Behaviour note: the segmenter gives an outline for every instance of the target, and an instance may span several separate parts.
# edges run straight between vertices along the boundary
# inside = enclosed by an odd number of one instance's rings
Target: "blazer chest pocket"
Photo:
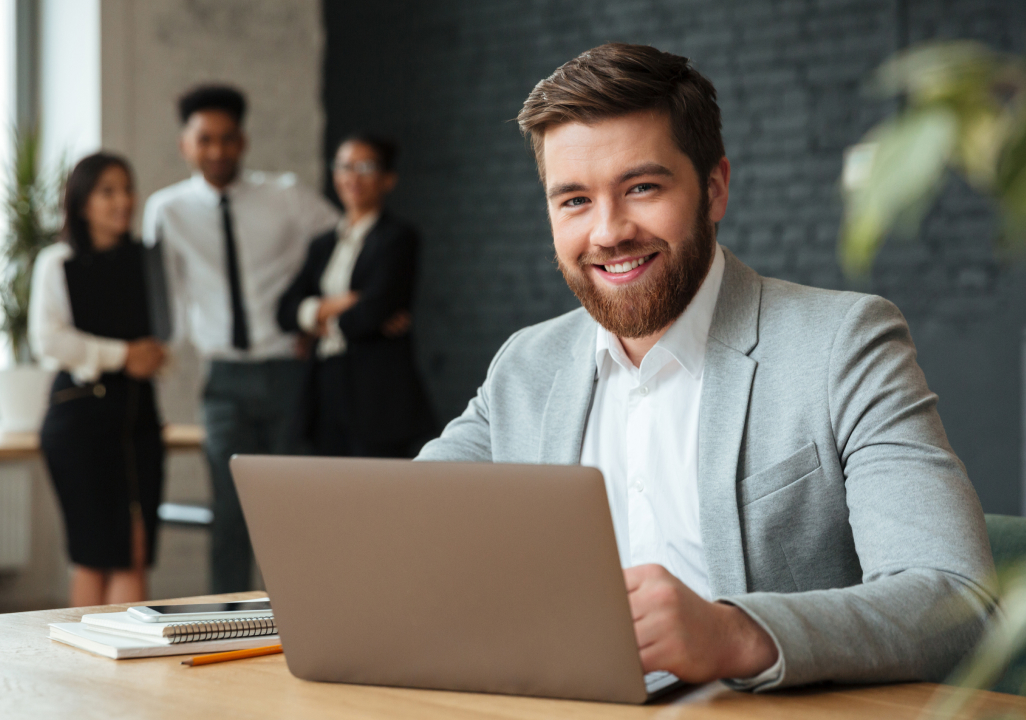
[[[815,443],[808,443],[787,458],[742,480],[739,485],[738,494],[739,505],[742,507],[761,499],[797,481],[820,467],[820,460]]]
[[[745,557],[748,591],[791,592],[850,586],[860,581],[861,570],[849,524],[845,488],[842,478],[829,479],[814,443],[809,443],[783,460],[742,480],[737,489]]]

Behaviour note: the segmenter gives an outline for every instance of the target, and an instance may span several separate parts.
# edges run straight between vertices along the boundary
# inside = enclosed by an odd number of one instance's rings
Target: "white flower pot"
[[[48,406],[48,397],[55,373],[33,365],[19,365],[0,370],[0,430],[7,432],[37,432],[40,428]]]

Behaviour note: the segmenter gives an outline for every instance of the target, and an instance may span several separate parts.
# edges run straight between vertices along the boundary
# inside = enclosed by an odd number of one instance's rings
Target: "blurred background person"
[[[396,145],[370,134],[354,134],[343,141],[336,152],[332,179],[346,214],[337,227],[312,240],[303,268],[281,299],[277,320],[284,331],[302,331],[317,339],[311,352],[310,369],[300,413],[304,433],[321,455],[380,457],[412,457],[435,430],[435,422],[416,367],[408,328],[417,266],[418,236],[415,230],[384,209],[385,199],[398,182],[395,170]]]
[[[63,512],[68,552],[72,561],[71,605],[79,606],[140,601],[147,597],[146,569],[154,560],[158,508],[164,479],[164,453],[152,379],[165,361],[165,349],[152,338],[142,245],[129,238],[136,198],[130,169],[124,158],[99,152],[80,161],[67,178],[63,240],[42,250],[33,274],[29,321],[30,338],[36,354],[49,366],[58,368],[41,434],[41,447]]]
[[[278,300],[300,265],[310,238],[337,224],[340,213],[321,195],[297,185],[293,176],[240,171],[247,140],[242,128],[247,103],[241,93],[233,87],[211,85],[194,88],[179,99],[180,152],[195,172],[192,177],[155,193],[148,199],[143,222],[146,242],[164,241],[170,286],[176,301],[176,337],[187,334],[200,356],[209,362],[202,406],[214,500],[211,551],[211,591],[219,594],[249,589],[253,551],[227,462],[234,453],[279,454],[293,452],[293,417],[303,378],[303,364],[296,358],[295,336],[281,331],[274,319]]]

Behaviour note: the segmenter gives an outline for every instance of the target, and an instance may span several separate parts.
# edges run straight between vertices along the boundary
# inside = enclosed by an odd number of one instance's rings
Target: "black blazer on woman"
[[[435,429],[435,422],[415,365],[412,344],[409,334],[393,339],[382,334],[382,325],[399,310],[409,310],[412,300],[417,263],[418,235],[414,229],[385,212],[367,234],[352,272],[350,289],[361,294],[359,301],[337,319],[346,341],[346,350],[338,364],[317,361],[316,346],[311,353],[310,372],[301,409],[302,429],[307,438],[315,437],[319,411],[323,403],[344,403],[347,415],[353,418],[352,431],[361,446],[392,446],[427,438]],[[297,317],[300,304],[306,297],[321,296],[320,281],[338,241],[336,230],[332,230],[312,240],[303,268],[280,299],[277,318],[280,326],[286,332],[300,331]],[[342,397],[318,397],[317,373],[330,371],[345,375],[336,385]]]

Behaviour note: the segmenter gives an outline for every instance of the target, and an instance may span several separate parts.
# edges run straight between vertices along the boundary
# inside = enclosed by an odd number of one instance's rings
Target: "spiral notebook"
[[[173,644],[161,642],[156,637],[130,636],[103,631],[97,626],[79,622],[75,623],[50,623],[50,639],[99,655],[117,660],[149,657],[231,651],[280,644],[278,635],[267,635],[215,640],[185,642]]]
[[[86,614],[80,620],[92,630],[133,638],[144,639],[166,645],[214,640],[256,637],[276,634],[277,630],[273,614],[253,618],[215,621],[198,621],[178,623],[160,623],[139,621],[126,612]]]

